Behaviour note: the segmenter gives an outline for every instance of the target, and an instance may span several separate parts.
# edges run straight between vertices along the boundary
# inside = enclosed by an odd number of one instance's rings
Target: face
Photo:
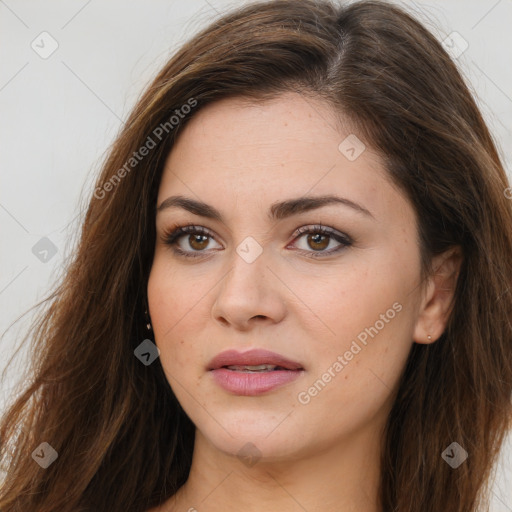
[[[247,443],[253,443],[264,457],[271,459],[302,456],[348,441],[362,431],[380,426],[389,412],[397,382],[411,348],[420,300],[420,259],[415,212],[406,197],[388,181],[381,159],[367,145],[365,149],[348,128],[340,130],[328,104],[289,92],[273,100],[254,106],[238,98],[223,99],[200,110],[183,130],[167,160],[158,193],[155,252],[147,290],[151,320],[163,370],[180,403],[201,434],[211,445],[225,453],[236,453]],[[252,348],[270,351],[296,364],[297,369],[279,370],[279,361],[268,355],[256,355],[254,359],[242,359]],[[212,358],[230,349],[243,355],[216,362],[225,369],[210,370]],[[325,196],[341,198],[323,203],[305,200]],[[190,202],[165,201],[173,196],[181,196]],[[250,370],[244,365],[272,364]],[[188,225],[186,232],[174,231]]]

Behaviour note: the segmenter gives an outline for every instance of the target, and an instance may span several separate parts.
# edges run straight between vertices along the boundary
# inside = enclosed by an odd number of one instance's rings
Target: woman
[[[512,215],[507,178],[488,129],[455,65],[434,37],[400,8],[369,0],[343,6],[306,0],[301,2],[277,1],[249,5],[221,18],[185,45],[164,67],[138,103],[109,155],[90,201],[76,255],[35,335],[34,379],[9,410],[1,423],[2,458],[9,471],[0,493],[1,511],[105,511],[330,510],[472,512],[487,501],[486,485],[511,419],[512,364],[511,287]]]

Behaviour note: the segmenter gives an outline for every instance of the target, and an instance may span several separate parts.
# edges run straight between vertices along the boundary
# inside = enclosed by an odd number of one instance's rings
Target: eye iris
[[[328,246],[329,242],[329,237],[325,235],[321,234],[315,234],[311,235],[308,235],[308,243],[313,240],[313,244],[318,244],[314,247],[310,245],[311,248],[318,250],[324,249]],[[319,240],[322,239],[323,237],[323,240]],[[317,245],[320,244],[320,246]]]
[[[197,250],[199,250],[204,249],[207,245],[208,241],[208,237],[209,236],[200,234],[198,235],[190,235],[189,238],[189,242],[191,247]],[[197,247],[196,244],[200,244]],[[203,244],[205,245],[200,245]]]

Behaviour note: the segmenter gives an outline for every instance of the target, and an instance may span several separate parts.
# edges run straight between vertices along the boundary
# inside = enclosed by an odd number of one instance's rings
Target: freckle
[[[345,374],[344,379],[347,380],[348,378],[347,374],[346,376]]]

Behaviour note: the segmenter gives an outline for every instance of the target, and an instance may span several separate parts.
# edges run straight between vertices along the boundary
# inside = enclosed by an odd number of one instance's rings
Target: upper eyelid
[[[324,235],[330,235],[333,239],[339,243],[343,242],[335,239],[336,236],[349,243],[353,243],[353,239],[350,235],[325,224],[317,223],[314,224],[306,224],[299,227],[295,228],[290,236],[294,236],[292,242],[306,234],[310,231],[325,231]],[[175,241],[189,233],[199,232],[213,239],[218,243],[220,243],[217,236],[208,228],[202,225],[194,224],[184,224],[168,231],[164,229],[164,237],[171,235],[175,235],[174,240]],[[297,233],[299,230],[303,231]]]

